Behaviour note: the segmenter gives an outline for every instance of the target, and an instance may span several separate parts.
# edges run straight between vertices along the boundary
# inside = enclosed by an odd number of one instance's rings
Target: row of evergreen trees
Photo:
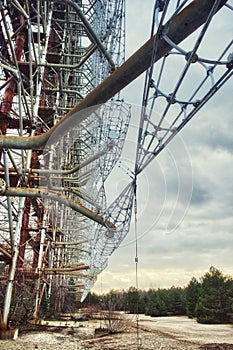
[[[131,287],[126,291],[115,291],[113,290],[106,294],[102,295],[98,295],[94,293],[90,293],[85,305],[97,305],[104,309],[108,309],[123,310],[132,313],[138,313],[155,316],[187,315],[192,318],[196,318],[199,323],[233,323],[233,279],[229,276],[225,276],[217,269],[212,266],[206,274],[198,281],[194,276],[185,288],[177,287],[172,287],[168,289],[150,289],[147,291],[141,290]]]

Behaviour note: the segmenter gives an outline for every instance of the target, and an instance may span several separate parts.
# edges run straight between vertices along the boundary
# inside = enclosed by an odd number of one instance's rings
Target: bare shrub
[[[110,334],[123,332],[124,331],[130,326],[131,322],[131,321],[128,315],[127,315],[123,312],[115,311],[109,308],[109,310],[102,310],[100,313],[100,319],[103,320],[103,328],[107,330]]]

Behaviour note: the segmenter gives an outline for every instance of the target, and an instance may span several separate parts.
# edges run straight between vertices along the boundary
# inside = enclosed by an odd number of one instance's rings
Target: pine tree
[[[186,310],[187,316],[191,318],[196,317],[196,315],[195,311],[198,300],[200,287],[200,283],[198,281],[194,276],[189,283],[186,289]]]
[[[230,303],[229,294],[230,293],[228,284],[227,279],[217,268],[211,267],[209,271],[203,276],[202,280],[199,297],[195,312],[197,317],[197,321],[203,323],[229,323],[231,320],[231,312],[232,312]]]

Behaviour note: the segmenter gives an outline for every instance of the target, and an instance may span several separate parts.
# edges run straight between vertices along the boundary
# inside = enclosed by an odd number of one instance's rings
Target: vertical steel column
[[[14,244],[13,225],[12,210],[11,204],[11,200],[9,196],[7,199],[8,214],[9,226],[10,236],[11,244],[12,248]],[[7,152],[4,148],[3,150],[3,159],[4,163],[5,175],[6,186],[9,187],[10,185],[10,179],[9,175],[8,162]]]
[[[2,323],[0,325],[1,330],[5,331],[7,328],[9,314],[11,302],[13,286],[14,281],[17,262],[19,250],[18,250],[20,230],[21,230],[22,216],[24,204],[24,198],[20,198],[19,213],[18,221],[14,237],[13,233],[12,220],[10,198],[7,200],[8,204],[8,211],[10,230],[11,235],[12,257],[11,264],[9,268],[9,272],[8,281],[4,302],[4,306],[2,319]],[[13,76],[8,83],[5,89],[5,93],[0,108],[0,126],[1,134],[5,136],[6,134],[9,120],[14,97],[17,85],[16,79]],[[14,55],[16,62],[21,60],[23,53],[25,42],[25,33],[19,32],[16,37],[16,40],[14,50]],[[7,171],[8,167],[6,155],[6,151],[4,151],[4,161],[6,172],[6,176],[8,176]],[[0,160],[1,162],[2,150],[0,149]],[[9,186],[9,178],[7,178],[7,186]]]
[[[12,248],[12,259],[9,274],[7,287],[5,296],[3,313],[2,320],[2,324],[0,324],[0,329],[4,331],[5,330],[7,329],[9,313],[10,309],[13,286],[14,281],[16,268],[19,251],[19,239],[20,235],[23,216],[23,212],[25,200],[25,198],[23,197],[19,199],[19,207],[18,220],[15,232],[14,243],[13,247]]]
[[[15,93],[17,83],[16,82],[15,78],[12,77],[8,83],[5,89],[5,94],[2,102],[0,108],[0,117],[3,116],[9,117],[11,111],[13,100]],[[25,41],[25,34],[23,33],[19,33],[16,38],[15,46],[14,50],[17,61],[20,61],[23,53]]]
[[[41,302],[43,295],[44,287],[41,292],[40,289],[41,280],[40,276],[40,272],[42,268],[44,251],[45,235],[45,230],[43,227],[40,231],[40,244],[38,260],[37,268],[37,272],[39,272],[39,277],[37,281],[36,297],[34,314],[33,315],[34,319],[37,319]]]
[[[8,120],[10,117],[11,110],[16,89],[17,83],[17,82],[13,76],[8,83],[5,89],[5,93],[3,99],[3,100],[0,106],[0,127],[1,133],[2,135],[6,135],[8,124]],[[21,32],[17,34],[14,51],[15,57],[17,61],[20,61],[23,53],[25,41],[25,37],[24,33]],[[0,149],[0,160],[1,162],[2,150],[2,149]]]
[[[23,215],[22,220],[22,224],[20,236],[19,249],[19,258],[17,262],[17,267],[22,267],[24,259],[26,246],[26,242],[28,238],[28,232],[29,220],[30,210],[31,206],[32,198],[26,198],[25,202]]]
[[[49,42],[49,38],[51,30],[52,14],[53,12],[51,7],[48,14],[48,23],[46,29],[46,39],[44,44],[41,48],[40,41],[40,26],[39,19],[37,23],[38,27],[38,62],[40,66],[39,67],[39,74],[37,78],[36,86],[36,90],[35,101],[33,107],[33,113],[36,117],[38,114],[38,110],[40,105],[41,99],[42,82],[45,77],[45,73],[46,67],[45,69],[46,57],[46,53],[48,48]],[[39,0],[37,4],[39,8]],[[53,6],[53,4],[50,5]]]

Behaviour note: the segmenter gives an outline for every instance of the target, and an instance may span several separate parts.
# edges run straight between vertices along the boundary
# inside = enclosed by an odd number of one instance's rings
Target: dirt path
[[[184,318],[155,318],[141,317],[139,323],[139,337],[137,337],[137,331],[135,326],[130,325],[125,333],[110,335],[98,338],[94,338],[94,330],[97,323],[85,322],[80,325],[60,327],[59,326],[47,327],[42,327],[36,331],[34,330],[20,335],[16,341],[0,341],[0,350],[50,350],[54,349],[59,350],[84,350],[88,349],[99,350],[154,350],[229,350],[233,350],[233,328],[227,325],[221,326],[208,326],[202,325],[201,329],[194,321]]]
[[[226,343],[231,344],[233,350],[233,325],[213,325],[199,324],[194,320],[187,317],[179,316],[181,317],[153,317],[142,315],[141,314],[139,323],[142,328],[149,327],[149,329],[153,329],[175,337],[177,339],[182,340],[186,340],[194,342],[198,344],[215,343]]]

